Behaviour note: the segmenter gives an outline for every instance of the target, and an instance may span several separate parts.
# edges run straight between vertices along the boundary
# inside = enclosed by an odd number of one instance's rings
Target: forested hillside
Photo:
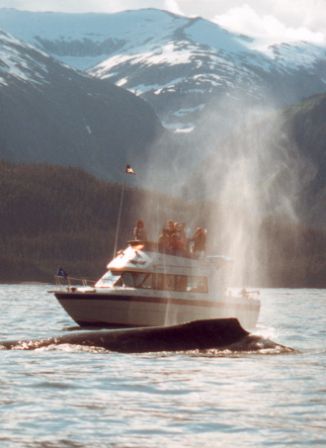
[[[0,165],[0,282],[29,281],[42,281],[51,282],[58,267],[62,266],[72,275],[96,279],[104,270],[112,255],[117,218],[122,189],[121,185],[104,182],[76,168],[68,168],[45,165],[14,165],[3,162]],[[259,286],[326,287],[326,231],[288,223],[280,218],[271,217],[262,222],[258,237],[263,242],[259,254],[259,262],[269,274]],[[212,203],[187,203],[182,200],[135,188],[127,187],[125,191],[119,243],[119,247],[123,246],[126,240],[130,239],[133,226],[136,219],[144,217],[151,240],[157,238],[164,221],[170,218],[196,226],[211,222],[209,218]],[[216,239],[214,245],[209,243],[208,252],[217,253],[222,244]],[[254,282],[255,278],[248,263],[248,282]],[[208,235],[214,234],[208,226]]]
[[[63,265],[70,274],[95,278],[104,271],[107,263],[112,256],[117,219],[122,189],[121,185],[102,181],[76,168],[65,168],[47,165],[14,165],[4,162],[0,163],[0,198],[1,202],[0,217],[0,281],[35,280],[51,281],[58,266]],[[119,243],[123,245],[131,236],[135,220],[139,218],[139,213],[146,206],[155,210],[155,219],[160,212],[156,205],[164,201],[166,207],[172,214],[181,216],[180,202],[168,199],[158,193],[150,194],[142,190],[125,188]],[[157,233],[162,225],[157,224]]]
[[[305,202],[305,213],[310,222],[317,223],[321,226],[325,226],[326,222],[326,119],[326,94],[311,97],[287,110],[283,112],[284,126],[299,152],[314,170],[314,174],[311,179],[307,187],[304,198]]]

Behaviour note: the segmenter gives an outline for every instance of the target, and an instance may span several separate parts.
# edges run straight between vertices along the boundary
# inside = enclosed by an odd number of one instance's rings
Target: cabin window
[[[99,283],[100,286],[112,287],[113,286],[119,286],[119,283],[121,283],[121,273],[116,273],[118,272],[113,273],[112,271],[108,271],[100,280]]]
[[[163,275],[163,288],[164,290],[173,291],[175,290],[175,277],[177,276],[166,274],[168,275]]]
[[[195,292],[206,293],[208,292],[207,277],[199,276],[191,276],[187,277],[187,291]]]
[[[174,291],[175,289],[175,278],[176,276],[169,274],[155,274],[154,277],[153,285],[154,289],[161,290]]]
[[[187,276],[183,275],[177,275],[175,279],[176,292],[177,291],[181,292],[183,291],[187,291]]]
[[[152,274],[146,273],[134,273],[134,277],[135,287],[138,288],[152,288]]]
[[[123,272],[122,274],[122,278],[124,286],[131,287],[135,287],[135,281],[133,273],[129,272]]]
[[[181,275],[159,274],[153,274],[153,288],[158,290],[162,290],[184,292],[195,292],[208,293],[207,278],[202,276],[189,276]]]
[[[163,274],[153,274],[153,289],[162,290],[163,288]]]
[[[100,286],[123,286],[144,289],[151,289],[182,292],[192,292],[207,293],[208,289],[207,278],[203,276],[191,276],[167,274],[158,274],[142,272],[130,272],[126,271],[122,272],[114,272],[108,271],[102,278],[100,281]]]
[[[152,274],[148,273],[136,272],[123,272],[122,275],[123,284],[128,287],[151,289],[152,289]]]
[[[144,279],[141,285],[142,288],[147,289],[153,289],[153,275],[151,274],[144,274]]]

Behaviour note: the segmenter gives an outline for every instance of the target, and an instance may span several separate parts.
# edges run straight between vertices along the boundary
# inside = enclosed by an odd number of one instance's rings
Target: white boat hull
[[[62,306],[75,322],[82,326],[124,327],[165,326],[179,324],[196,320],[224,318],[232,317],[237,318],[242,326],[247,329],[255,328],[260,308],[260,301],[252,299],[248,300],[241,297],[226,297],[219,300],[208,300],[201,297],[192,298],[182,297],[161,297],[150,294],[141,296],[130,293],[90,292],[67,292],[57,291],[55,295]]]

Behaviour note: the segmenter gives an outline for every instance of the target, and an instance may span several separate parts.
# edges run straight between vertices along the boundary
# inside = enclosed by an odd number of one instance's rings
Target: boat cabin
[[[171,254],[160,252],[156,243],[135,241],[130,241],[127,248],[118,252],[116,257],[107,265],[108,270],[99,280],[94,287],[99,288],[129,288],[147,290],[183,292],[188,292],[207,294],[210,290],[216,289],[216,285],[221,283],[220,278],[214,282],[212,274],[217,272],[228,260],[224,257],[212,257],[198,258],[189,253],[187,255]]]

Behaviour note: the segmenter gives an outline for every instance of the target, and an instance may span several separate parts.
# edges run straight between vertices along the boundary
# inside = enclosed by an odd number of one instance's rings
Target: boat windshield
[[[116,271],[112,272],[113,271],[109,271],[97,282],[96,286],[101,287],[112,287],[121,286],[137,288],[150,288],[152,284],[148,284],[147,278],[151,275],[147,273],[135,272],[129,272],[125,271],[121,272]]]
[[[109,271],[97,282],[96,287],[106,287],[110,288],[117,287],[124,287],[144,289],[166,290],[170,291],[187,292],[194,292],[207,293],[208,289],[207,278],[203,276],[192,276],[168,274],[157,273],[157,274],[146,272],[116,271]]]
[[[122,280],[124,285],[128,287],[141,288],[151,288],[151,274],[143,272],[127,272],[127,271],[122,273]],[[150,282],[148,281],[150,278]]]
[[[119,286],[121,283],[121,273],[109,271],[105,274],[104,274],[102,278],[97,282],[96,286],[103,286],[108,287]]]

